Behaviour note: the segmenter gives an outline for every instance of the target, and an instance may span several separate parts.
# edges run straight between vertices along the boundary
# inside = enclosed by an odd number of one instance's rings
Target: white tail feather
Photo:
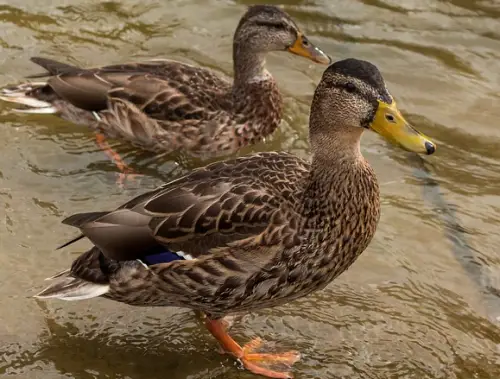
[[[9,87],[7,87],[0,89],[0,93],[4,95],[14,95],[18,96],[21,95],[25,95],[26,92],[30,91],[36,87],[42,87],[48,84],[46,83],[48,82],[26,82],[28,83],[23,83],[15,86]]]
[[[58,113],[58,110],[50,103],[45,101],[39,100],[34,97],[27,95],[27,93],[35,88],[46,85],[46,82],[33,82],[31,83],[26,83],[13,87],[0,89],[0,100],[12,103],[23,105],[29,107],[28,109],[14,109],[13,111],[18,113],[41,114],[51,114]]]
[[[47,107],[40,108],[24,109],[13,109],[13,112],[19,113],[34,114],[53,114],[58,113],[58,111],[55,107],[51,106]]]
[[[44,108],[52,106],[47,102],[35,99],[36,98],[26,96],[22,93],[14,93],[10,94],[4,94],[0,96],[0,100],[24,105],[35,108]]]
[[[109,284],[98,284],[71,277],[67,277],[49,286],[33,297],[45,299],[54,298],[69,301],[83,300],[101,296],[109,291]]]

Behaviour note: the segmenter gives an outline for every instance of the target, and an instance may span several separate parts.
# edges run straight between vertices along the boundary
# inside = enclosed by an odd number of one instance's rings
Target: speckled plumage
[[[310,165],[294,156],[282,153],[265,153],[208,166],[145,196],[106,215],[98,215],[97,219],[80,226],[83,232],[98,246],[77,259],[72,266],[72,275],[84,280],[110,283],[110,290],[105,297],[132,305],[155,306],[181,306],[203,311],[216,319],[228,314],[278,305],[322,288],[353,263],[367,245],[373,235],[379,215],[377,183],[370,167],[360,162],[334,172],[338,182],[328,183],[328,172],[311,169]],[[144,216],[144,232],[149,236],[152,248],[155,243],[163,244],[173,251],[181,250],[192,255],[196,259],[188,261],[183,260],[146,267],[135,259],[141,259],[148,243],[137,246],[137,236],[131,236],[135,241],[129,241],[130,234],[116,234],[116,251],[112,235],[127,223],[128,212],[136,212]],[[107,228],[99,227],[109,222],[114,225]],[[102,275],[103,269],[109,275]]]
[[[105,297],[132,305],[186,307],[205,312],[212,318],[219,318],[235,312],[244,312],[279,305],[323,288],[352,264],[366,247],[374,235],[379,218],[379,192],[375,174],[359,152],[359,140],[364,129],[360,125],[361,120],[373,113],[363,96],[375,96],[385,88],[374,88],[360,80],[360,96],[355,96],[338,86],[347,75],[339,70],[344,65],[338,64],[327,69],[315,94],[311,110],[311,141],[314,154],[310,163],[285,152],[261,153],[211,164],[132,200],[114,211],[73,215],[64,222],[77,227],[95,246],[73,263],[69,276],[84,281],[110,285]],[[147,266],[141,261],[148,254],[162,248],[172,251],[180,251],[194,258]],[[336,99],[351,96],[353,102],[341,113]],[[340,122],[361,111],[356,127]],[[57,290],[57,285],[44,294]]]
[[[264,67],[266,52],[287,50],[301,36],[309,49],[315,47],[304,38],[296,25],[284,11],[272,6],[251,6],[243,16],[235,32],[233,45],[234,80],[232,84],[209,70],[170,60],[157,60],[140,63],[121,64],[92,69],[83,69],[48,59],[35,57],[31,60],[45,68],[48,73],[33,77],[50,76],[47,82],[22,84],[13,88],[5,88],[0,95],[1,99],[33,107],[28,113],[57,113],[63,118],[75,123],[87,125],[109,137],[126,140],[141,148],[159,152],[184,151],[193,156],[206,157],[220,156],[236,152],[243,146],[256,143],[272,133],[279,125],[282,115],[282,99],[275,81]],[[317,48],[313,53],[326,59],[324,54]]]
[[[263,342],[258,339],[241,346],[229,336],[221,318],[227,315],[281,305],[323,288],[350,266],[367,247],[374,235],[380,216],[379,190],[375,174],[361,154],[360,139],[365,128],[372,129],[415,151],[429,153],[429,141],[405,123],[392,100],[376,67],[367,62],[349,59],[332,64],[324,73],[313,98],[309,125],[312,159],[310,163],[285,152],[261,153],[210,164],[131,200],[114,211],[75,214],[63,222],[81,229],[82,234],[64,246],[86,236],[95,245],[75,260],[70,269],[55,276],[56,281],[40,293],[36,297],[78,300],[101,296],[134,306],[176,306],[189,308],[205,314],[207,328],[225,350],[241,361],[245,368],[256,374],[283,379],[293,377],[285,370],[300,358],[299,353],[267,354],[257,352]]]

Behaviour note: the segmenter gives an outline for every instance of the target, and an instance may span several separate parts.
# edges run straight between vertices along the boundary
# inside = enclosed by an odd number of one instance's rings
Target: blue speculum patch
[[[152,253],[145,256],[141,259],[145,264],[150,265],[158,264],[171,262],[177,260],[183,260],[184,258],[173,252],[163,247]]]

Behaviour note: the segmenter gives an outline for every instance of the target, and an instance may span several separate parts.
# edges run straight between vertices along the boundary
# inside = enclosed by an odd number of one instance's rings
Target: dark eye
[[[385,115],[386,120],[390,122],[394,122],[395,120],[394,116],[393,115],[388,113],[388,114]]]
[[[356,86],[353,83],[349,82],[345,84],[345,88],[347,92],[352,93],[356,90]]]

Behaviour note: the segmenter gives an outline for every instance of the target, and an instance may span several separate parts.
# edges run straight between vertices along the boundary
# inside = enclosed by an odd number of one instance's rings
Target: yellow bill
[[[294,54],[304,57],[308,58],[317,63],[328,65],[331,63],[331,58],[325,53],[320,49],[311,43],[306,37],[299,33],[297,38],[293,45],[288,48],[288,51]]]
[[[392,143],[400,146],[406,150],[417,153],[430,155],[434,153],[436,149],[436,145],[427,137],[415,129],[405,120],[403,116],[397,108],[395,101],[390,104],[379,100],[379,105],[374,119],[370,125],[371,129],[385,138]]]

